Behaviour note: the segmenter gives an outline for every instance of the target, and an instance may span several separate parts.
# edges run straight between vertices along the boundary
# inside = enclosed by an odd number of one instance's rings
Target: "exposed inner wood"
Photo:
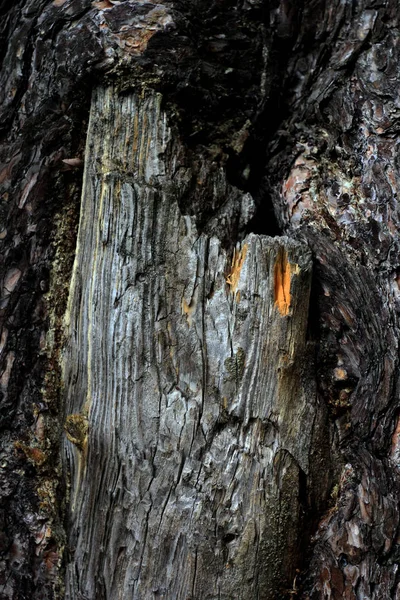
[[[291,277],[292,273],[297,273],[299,267],[295,264],[293,265],[289,263],[286,251],[283,248],[283,251],[279,253],[274,269],[274,293],[275,303],[282,316],[286,316],[289,312],[291,304]]]
[[[71,563],[67,566],[67,599],[154,599],[258,598],[272,600],[291,587],[300,558],[300,544],[316,403],[316,394],[306,337],[312,262],[309,250],[297,241],[249,234],[235,250],[233,262],[217,237],[197,231],[193,217],[182,215],[178,205],[179,187],[173,185],[183,147],[171,132],[158,94],[119,96],[112,87],[97,89],[93,96],[86,150],[80,226],[66,322],[67,345],[63,361],[67,432],[64,463],[71,476],[70,520]],[[245,213],[250,197],[228,188]],[[67,428],[79,423],[85,440]]]
[[[235,249],[231,265],[231,269],[226,281],[230,287],[230,289],[233,294],[235,293],[240,279],[240,275],[246,256],[248,248],[247,244],[243,244],[242,248],[239,250]]]

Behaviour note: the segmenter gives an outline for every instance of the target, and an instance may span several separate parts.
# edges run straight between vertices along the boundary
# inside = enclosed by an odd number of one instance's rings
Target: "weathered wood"
[[[306,339],[312,256],[306,247],[288,239],[249,235],[229,254],[217,238],[197,231],[193,217],[182,215],[177,202],[182,191],[176,181],[181,153],[178,136],[172,134],[158,94],[120,96],[111,87],[94,91],[85,157],[85,171],[77,249],[68,309],[64,369],[66,401],[67,424],[66,465],[71,474],[70,519],[71,561],[67,568],[67,597],[95,599],[273,598],[291,586],[299,560],[301,534],[316,396]],[[252,209],[251,196],[238,194],[217,173],[216,185],[226,187],[227,201],[237,198],[239,213],[248,217]],[[82,437],[76,431],[85,421]]]
[[[175,308],[170,314],[183,320],[176,338],[186,343],[197,362],[199,340],[185,332],[190,319],[197,336],[199,296],[191,303],[194,277],[191,264],[209,256],[212,240],[219,239],[218,256],[229,281],[232,262],[240,266],[240,251],[249,233],[285,235],[308,246],[313,254],[313,280],[308,334],[316,349],[304,368],[303,385],[310,385],[309,397],[315,399],[314,376],[317,382],[317,396],[307,472],[298,458],[303,491],[294,504],[306,507],[295,539],[306,548],[304,569],[290,593],[307,598],[367,598],[377,600],[399,597],[399,454],[398,421],[399,313],[398,116],[399,12],[396,0],[379,3],[372,0],[284,0],[268,3],[261,0],[202,0],[95,2],[88,0],[16,0],[12,3],[0,2],[0,247],[1,282],[0,405],[0,597],[16,600],[62,597],[63,561],[73,562],[73,548],[65,547],[65,478],[60,469],[59,448],[62,436],[69,452],[91,453],[84,436],[95,413],[63,412],[59,354],[64,342],[61,329],[75,247],[84,142],[92,87],[112,82],[128,95],[161,92],[172,136],[162,160],[167,167],[151,200],[161,217],[161,191],[174,200],[197,236],[187,268],[178,267],[178,254],[148,259],[158,267],[138,274],[134,289],[169,272],[163,307],[173,303],[187,278],[187,319]],[[242,362],[239,342],[226,366],[221,358],[221,385],[239,401],[233,382],[227,381],[227,366]],[[236,416],[233,425],[223,411],[212,438],[244,427]],[[77,569],[89,570],[78,547]],[[282,523],[282,544],[288,544],[290,528]],[[173,379],[175,358],[165,360]],[[280,454],[276,464],[284,465],[291,457]],[[238,538],[224,539],[233,552]],[[191,408],[198,410],[198,401],[193,391]],[[113,461],[122,447],[114,441]],[[152,347],[148,337],[141,342],[144,349]],[[99,550],[98,564],[109,561]],[[226,347],[213,341],[213,352]],[[220,564],[210,552],[210,563]]]

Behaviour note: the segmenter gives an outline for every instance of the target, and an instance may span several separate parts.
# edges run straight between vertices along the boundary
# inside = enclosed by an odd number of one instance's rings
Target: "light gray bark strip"
[[[180,214],[174,175],[178,169],[178,142],[169,129],[159,94],[118,96],[112,87],[95,90],[88,133],[79,236],[66,325],[68,340],[63,367],[66,396],[66,421],[65,464],[71,475],[70,532],[71,560],[67,570],[67,599],[150,599],[274,599],[283,582],[291,580],[296,565],[301,516],[300,488],[307,475],[315,401],[314,382],[305,379],[304,371],[310,372],[305,341],[311,273],[310,251],[288,239],[249,235],[237,246],[232,260],[217,238],[198,233],[192,218]],[[242,194],[240,211],[251,213],[251,197]],[[88,440],[84,439],[88,420]]]

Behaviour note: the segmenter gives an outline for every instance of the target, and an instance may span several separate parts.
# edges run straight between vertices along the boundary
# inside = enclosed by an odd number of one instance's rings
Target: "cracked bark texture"
[[[18,599],[72,597],[271,598],[275,597],[393,599],[400,597],[398,343],[399,280],[398,125],[399,16],[397,2],[304,0],[147,1],[24,0],[0,3],[0,187],[1,301],[0,398],[0,597]]]

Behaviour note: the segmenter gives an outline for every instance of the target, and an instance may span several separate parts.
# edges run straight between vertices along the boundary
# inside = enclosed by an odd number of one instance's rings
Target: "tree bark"
[[[397,144],[399,29],[397,3],[353,2],[170,1],[166,2],[59,0],[53,2],[21,0],[10,7],[1,2],[1,144],[0,155],[2,272],[0,369],[1,463],[0,598],[143,599],[290,598],[400,599],[399,561],[399,440],[398,379],[399,241]]]

